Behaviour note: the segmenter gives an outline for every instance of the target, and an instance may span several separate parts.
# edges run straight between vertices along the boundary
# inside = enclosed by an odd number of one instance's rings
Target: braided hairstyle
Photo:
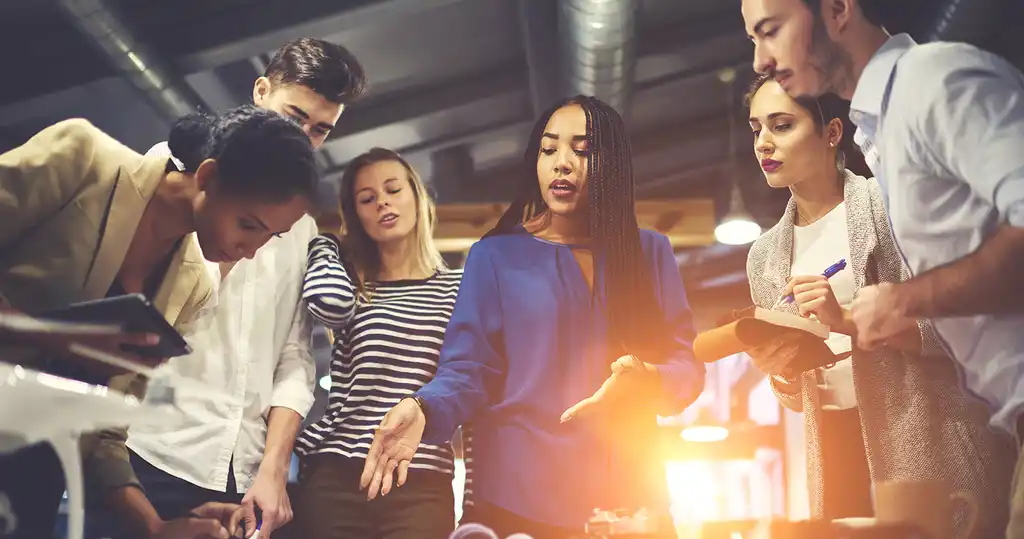
[[[593,97],[579,95],[561,102],[544,113],[534,126],[524,156],[525,167],[519,194],[486,237],[517,232],[522,224],[546,213],[548,208],[543,198],[535,171],[543,133],[551,116],[562,107],[580,105],[586,116],[587,158],[588,225],[595,261],[603,260],[603,281],[611,345],[625,347],[624,353],[632,354],[649,363],[663,362],[660,343],[665,342],[668,334],[654,290],[642,248],[635,210],[634,184],[630,142],[623,120],[613,107]]]

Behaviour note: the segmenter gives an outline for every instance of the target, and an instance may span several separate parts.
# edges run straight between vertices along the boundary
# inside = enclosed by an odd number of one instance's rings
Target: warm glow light
[[[723,441],[728,437],[729,433],[728,429],[722,426],[704,425],[686,426],[681,433],[683,440],[690,442],[695,442],[706,443]]]
[[[761,233],[761,229],[759,225],[749,219],[741,218],[731,218],[724,221],[717,226],[715,230],[715,237],[718,242],[729,245],[742,245],[750,243],[757,239]]]
[[[321,377],[319,381],[319,386],[323,389],[329,391],[331,386],[331,379],[329,375],[324,375],[326,376]]]

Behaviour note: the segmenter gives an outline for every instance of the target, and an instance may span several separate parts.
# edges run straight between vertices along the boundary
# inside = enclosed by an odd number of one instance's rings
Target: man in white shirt
[[[906,282],[862,288],[852,307],[859,347],[874,348],[913,325],[918,318],[931,318],[946,348],[958,362],[966,390],[983,399],[993,411],[992,425],[1009,433],[1024,437],[1024,322],[1020,282],[1024,257],[1024,74],[1003,59],[963,43],[916,44],[907,34],[890,36],[879,22],[880,0],[743,0],[743,15],[755,49],[754,69],[772,75],[792,95],[817,96],[831,91],[851,101],[851,118],[858,127],[855,138],[883,189],[896,242],[914,277]],[[1018,463],[1008,537],[1024,539],[1024,459]]]
[[[195,331],[186,336],[195,353],[170,361],[167,367],[180,374],[223,389],[230,399],[226,403],[200,393],[177,390],[180,414],[173,422],[139,421],[131,425],[127,444],[132,452],[132,462],[153,506],[140,508],[153,529],[204,501],[241,502],[252,518],[247,518],[247,537],[255,530],[255,506],[262,514],[260,537],[265,539],[293,517],[286,488],[294,440],[314,400],[315,367],[310,348],[312,325],[301,296],[308,244],[318,233],[314,220],[306,215],[285,235],[272,239],[251,258],[230,266],[210,264],[209,269],[219,284],[213,306],[199,316]],[[341,46],[308,37],[288,43],[277,53],[253,87],[254,104],[294,118],[304,129],[315,148],[322,144],[347,105],[365,92],[365,72],[353,55]],[[148,154],[172,157],[165,142],[152,148]]]

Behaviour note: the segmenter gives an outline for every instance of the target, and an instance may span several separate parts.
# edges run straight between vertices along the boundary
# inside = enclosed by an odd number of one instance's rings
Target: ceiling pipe
[[[626,116],[633,82],[635,65],[635,17],[637,9],[637,0],[561,0],[558,19],[560,34],[563,43],[562,70],[567,76],[568,95],[580,94],[594,96],[615,108],[621,115]]]
[[[984,41],[990,37],[992,28],[998,25],[1002,19],[998,13],[1005,4],[1002,0],[948,0],[940,10],[937,18],[930,28],[927,37],[927,41],[960,41],[983,45]]]
[[[170,121],[204,108],[202,101],[184,82],[174,75],[172,70],[135,38],[118,16],[104,0],[58,0],[58,4],[76,27],[97,47],[118,71],[136,87],[145,94],[153,106]]]

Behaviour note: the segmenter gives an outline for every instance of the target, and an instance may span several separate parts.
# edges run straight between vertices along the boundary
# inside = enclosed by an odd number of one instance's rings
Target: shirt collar
[[[889,81],[895,68],[896,62],[909,50],[918,44],[908,34],[902,33],[890,37],[868,62],[857,83],[851,102],[850,110],[876,117],[880,115],[885,92]]]

